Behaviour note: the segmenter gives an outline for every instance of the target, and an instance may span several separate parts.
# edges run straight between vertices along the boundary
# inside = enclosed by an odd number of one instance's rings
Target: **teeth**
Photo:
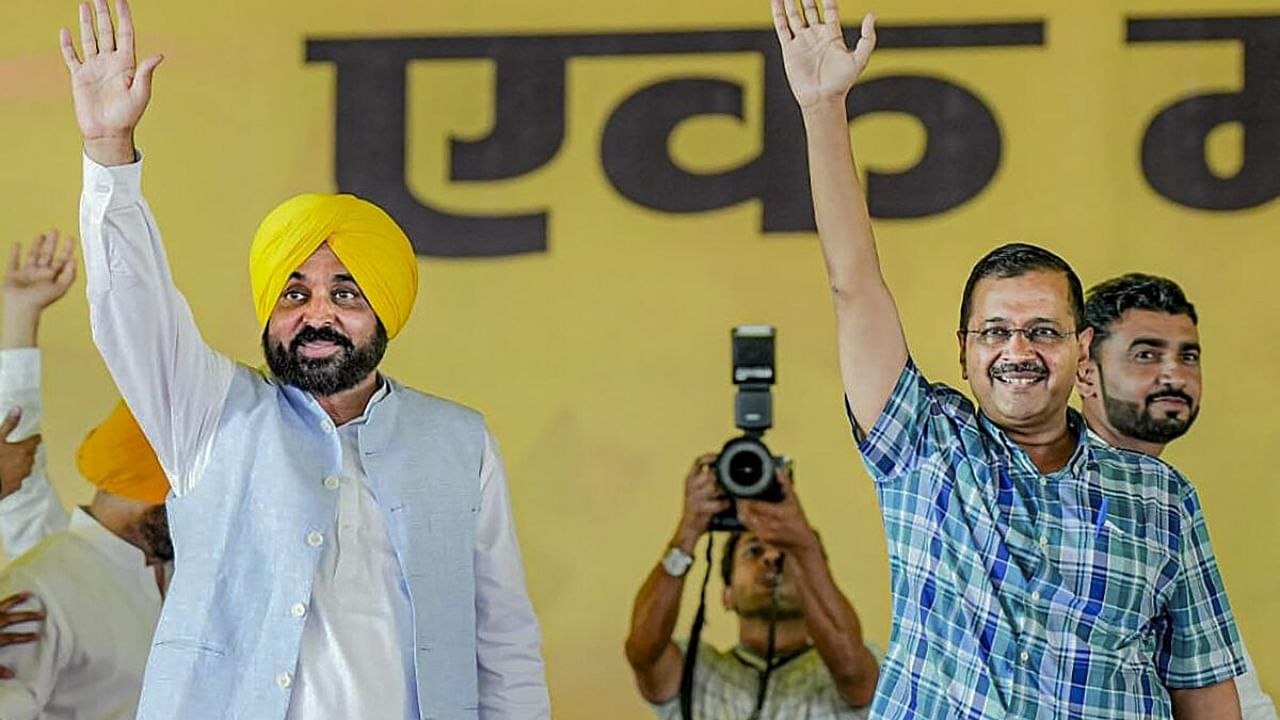
[[[1033,384],[1041,379],[1040,377],[1034,377],[1030,378],[1022,377],[1018,377],[1012,378],[1003,376],[999,376],[995,379],[1005,384],[1024,386]]]

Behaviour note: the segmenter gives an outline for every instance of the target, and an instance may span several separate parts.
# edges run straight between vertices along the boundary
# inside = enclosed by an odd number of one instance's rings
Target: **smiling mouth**
[[[329,341],[311,341],[298,344],[298,352],[306,358],[323,358],[331,356],[338,352],[342,346],[337,343]]]

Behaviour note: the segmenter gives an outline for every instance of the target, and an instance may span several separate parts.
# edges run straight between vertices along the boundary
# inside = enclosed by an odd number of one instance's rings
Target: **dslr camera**
[[[774,456],[761,438],[772,425],[772,402],[771,387],[775,381],[775,328],[764,325],[747,325],[733,328],[731,337],[732,351],[732,382],[737,387],[734,408],[735,425],[744,433],[726,442],[714,463],[717,480],[729,496],[731,504],[728,509],[712,517],[709,526],[711,530],[741,530],[745,528],[736,516],[736,499],[745,499],[775,502],[784,499],[783,491],[776,478],[777,468],[790,469],[790,460],[785,457]]]

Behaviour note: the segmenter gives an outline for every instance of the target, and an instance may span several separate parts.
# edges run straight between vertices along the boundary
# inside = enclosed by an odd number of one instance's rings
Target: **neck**
[[[1102,418],[1091,412],[1086,408],[1085,417],[1088,428],[1112,446],[1138,452],[1155,457],[1159,457],[1167,444],[1145,441],[1120,434]]]
[[[138,529],[136,509],[128,507],[116,501],[111,497],[99,491],[89,506],[81,506],[83,510],[110,532],[143,552],[149,565],[154,563],[149,546]]]
[[[353,387],[335,394],[323,396],[315,395],[314,397],[330,418],[337,425],[341,425],[363,414],[370,400],[380,385],[378,373],[373,371]]]
[[[775,656],[789,655],[806,647],[810,644],[805,618],[780,619],[776,624],[775,639]],[[767,618],[753,618],[741,618],[739,624],[739,643],[761,657],[766,657],[768,649],[769,623]]]
[[[1058,471],[1067,464],[1075,450],[1078,440],[1069,428],[1065,412],[1060,415],[1060,421],[1049,428],[1026,431],[1012,428],[1003,428],[1010,439],[1026,452],[1041,473],[1047,474]]]

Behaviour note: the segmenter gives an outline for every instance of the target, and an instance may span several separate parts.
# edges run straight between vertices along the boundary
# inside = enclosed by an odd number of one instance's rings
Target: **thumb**
[[[21,407],[13,406],[4,417],[3,423],[0,423],[0,441],[6,442],[9,435],[16,427],[21,418],[22,412]]]
[[[152,89],[152,80],[155,69],[164,59],[164,55],[156,55],[145,60],[138,66],[133,83],[133,87],[136,93],[140,94],[144,97],[149,97]]]

